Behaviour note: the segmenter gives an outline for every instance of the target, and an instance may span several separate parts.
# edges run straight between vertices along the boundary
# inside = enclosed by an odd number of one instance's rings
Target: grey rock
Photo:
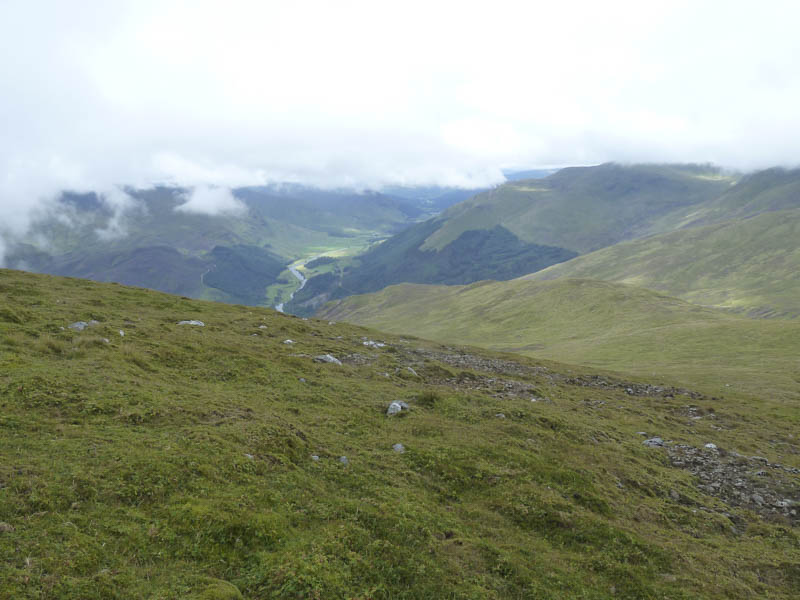
[[[71,329],[78,331],[82,331],[88,327],[90,325],[86,322],[84,321],[79,321],[73,323],[68,326]]]
[[[290,345],[295,343],[294,341],[290,339],[287,339],[282,342],[285,344]]]
[[[641,431],[635,433],[638,435],[645,436],[649,435],[646,433],[648,432]]]
[[[339,462],[346,466],[347,465],[349,465],[349,461],[346,456],[340,456],[339,458]]]
[[[417,372],[411,367],[409,366],[405,368],[408,371],[413,375],[418,377],[418,376]]]
[[[751,501],[759,505],[763,504],[764,503],[764,499],[761,495],[757,494],[752,494],[751,497]]]
[[[314,362],[323,363],[328,363],[335,364],[340,366],[342,365],[341,361],[330,354],[326,354],[324,355],[320,355],[313,358]]]
[[[404,453],[405,449],[404,445],[400,443],[397,443],[392,446],[393,451],[397,453]]]
[[[316,462],[320,460],[320,457],[317,455],[312,455],[311,457],[312,461],[314,461]]]
[[[178,325],[185,325],[198,326],[202,327],[205,325],[202,321],[196,320],[184,320],[178,322]]]
[[[386,344],[381,342],[377,342],[370,340],[363,342],[363,345],[368,347],[377,348],[381,348],[386,347]]]
[[[654,437],[643,441],[643,444],[649,447],[660,447],[664,446],[664,441],[659,437]]]
[[[262,324],[262,325],[259,326],[259,329],[265,330],[263,329],[268,329],[268,327],[267,326]]]
[[[119,333],[120,337],[124,337],[125,336],[125,332],[123,330],[119,330]]]
[[[670,492],[670,496],[673,500],[678,501],[680,498],[680,494],[676,491],[675,490],[671,490]]]
[[[497,413],[496,412],[495,417],[502,419],[505,419],[506,417],[507,416],[503,413]]]
[[[400,400],[401,401],[396,401],[400,406],[403,410],[410,410],[410,406],[404,401]]]
[[[402,405],[399,402],[395,401],[391,403],[387,409],[386,414],[388,416],[392,416],[401,412],[403,409]]]
[[[304,383],[306,383],[306,379],[302,377],[300,379],[299,377],[299,382]]]
[[[252,460],[254,460],[254,455],[247,453],[245,453],[244,456],[249,459]]]
[[[102,340],[104,343],[109,344],[110,342],[111,341],[107,338],[102,338]]]
[[[717,448],[717,446],[715,444],[711,443],[706,443],[704,447],[707,449],[714,450],[718,449]]]

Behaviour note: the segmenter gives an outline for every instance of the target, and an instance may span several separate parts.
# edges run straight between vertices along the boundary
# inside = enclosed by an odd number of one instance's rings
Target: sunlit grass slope
[[[490,229],[501,224],[525,242],[561,247],[581,253],[588,252],[648,233],[664,217],[676,211],[688,211],[692,207],[714,199],[732,186],[736,179],[711,166],[687,165],[631,165],[606,164],[592,167],[565,168],[545,178],[510,182],[453,206],[436,218],[442,224],[426,241],[421,250],[441,249],[468,230]]]
[[[768,397],[743,403],[734,392],[720,399],[672,393],[641,394],[636,383],[571,367],[387,335],[345,324],[295,318],[266,309],[209,303],[138,289],[1,270],[0,275],[0,599],[246,598],[477,599],[544,598],[795,598],[800,573],[797,527],[785,516],[728,504],[701,489],[691,473],[670,463],[664,448],[645,448],[639,430],[698,447],[707,442],[797,467],[797,413]],[[411,409],[391,418],[384,415],[389,401],[406,400]],[[688,420],[686,405],[716,418]],[[329,352],[345,364],[314,362],[312,358]],[[78,320],[98,322],[80,332],[68,327]],[[205,327],[177,324],[185,319],[203,320]]]
[[[322,315],[395,332],[407,332],[445,342],[469,344],[552,359],[689,382],[717,394],[733,388],[751,393],[800,400],[798,361],[800,354],[800,322],[755,320],[699,306],[634,286],[589,280],[560,279],[552,281],[481,282],[467,286],[429,286],[409,284],[389,287],[378,293],[348,298],[328,305]]]
[[[648,238],[618,244],[543,270],[527,277],[534,280],[542,280],[571,277],[598,279],[632,284],[664,292],[698,304],[728,308],[761,316],[795,317],[800,315],[800,208],[766,213],[747,219],[738,219],[704,227],[685,229]]]

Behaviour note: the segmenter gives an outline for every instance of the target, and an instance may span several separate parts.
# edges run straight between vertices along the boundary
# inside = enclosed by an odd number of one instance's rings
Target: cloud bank
[[[486,2],[262,1],[85,1],[74,2],[6,0],[0,8],[0,241],[22,230],[64,189],[112,194],[121,187],[172,184],[196,189],[185,206],[234,207],[223,188],[286,181],[327,187],[429,184],[482,187],[502,180],[501,169],[622,161],[712,162],[742,169],[797,164],[800,152],[800,73],[798,69],[800,6],[796,2],[632,1],[539,3],[506,1]]]
[[[244,215],[247,211],[246,205],[234,196],[229,188],[202,185],[195,187],[185,195],[185,202],[176,207],[174,211],[196,214],[201,214],[213,216],[226,215]]]

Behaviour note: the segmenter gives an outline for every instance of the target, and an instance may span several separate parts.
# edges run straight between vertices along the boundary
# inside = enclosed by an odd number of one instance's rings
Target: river
[[[318,257],[312,257],[289,267],[290,271],[299,282],[299,286],[290,294],[288,302],[292,300],[296,293],[303,289],[308,279],[297,269]],[[283,313],[285,303],[276,304],[275,309],[279,312]]]

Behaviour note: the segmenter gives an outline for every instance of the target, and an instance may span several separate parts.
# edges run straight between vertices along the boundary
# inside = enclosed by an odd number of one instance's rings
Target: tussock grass
[[[530,376],[454,366],[420,352],[480,357],[489,363],[510,358],[475,349],[445,348],[423,340],[381,334],[351,325],[299,319],[269,310],[192,301],[148,291],[0,270],[0,305],[30,312],[24,323],[1,322],[0,371],[0,523],[0,597],[15,598],[599,598],[794,598],[799,554],[797,528],[726,504],[700,490],[688,472],[671,467],[663,451],[642,447],[640,429],[697,446],[711,439],[721,446],[797,466],[795,423],[786,419],[786,406],[736,397],[697,399],[705,418],[689,423],[683,415],[686,397],[634,397],[617,388],[586,388],[564,380],[596,373],[581,367],[519,359]],[[101,324],[83,332],[60,332],[59,327],[90,315],[98,300],[102,302]],[[497,392],[507,380],[532,387],[542,399]],[[385,416],[389,401],[408,398],[411,409],[403,419]],[[314,363],[313,357],[327,352],[344,360],[343,366]],[[361,337],[386,340],[386,349],[365,349]],[[206,327],[177,326],[184,317],[203,320]],[[409,365],[419,374],[405,377]]]

